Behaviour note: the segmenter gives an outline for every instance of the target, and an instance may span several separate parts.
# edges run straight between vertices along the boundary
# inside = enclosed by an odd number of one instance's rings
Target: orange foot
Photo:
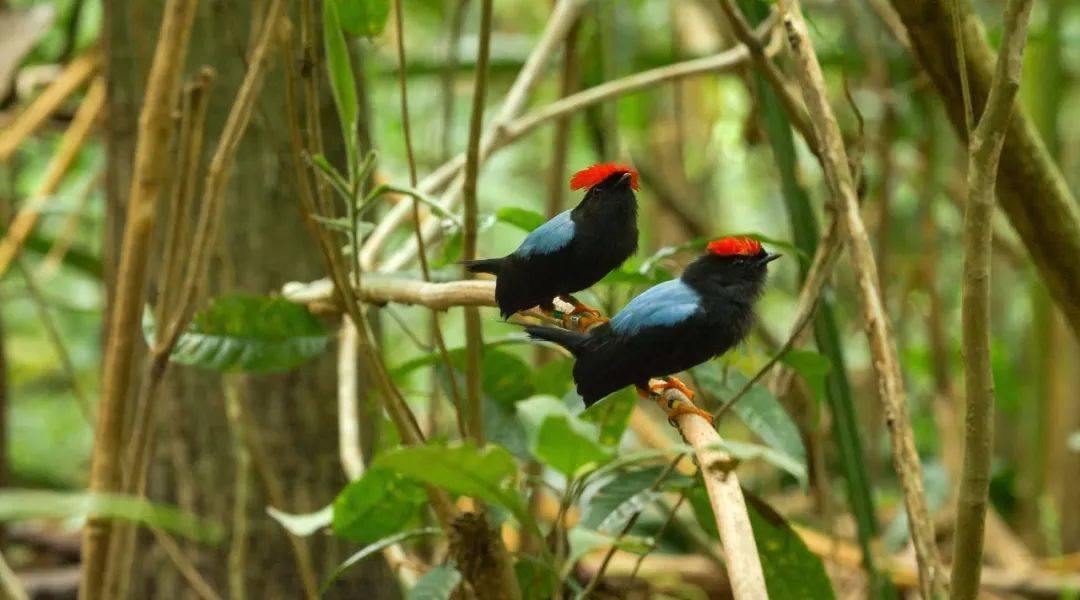
[[[568,295],[558,297],[573,307],[571,311],[562,315],[562,319],[564,327],[578,331],[586,332],[596,326],[609,322],[608,318],[603,316],[599,310],[588,306],[582,303],[572,296]]]
[[[692,401],[695,393],[676,377],[668,377],[663,380],[659,380],[654,383],[650,382],[647,395],[643,389],[638,389],[639,394],[645,397],[654,399],[666,413],[670,424],[677,427],[677,419],[680,415],[689,414],[699,415],[711,424],[713,423],[712,415],[696,406]],[[670,397],[663,393],[670,389],[675,389],[679,391],[685,396],[686,401],[674,396]]]

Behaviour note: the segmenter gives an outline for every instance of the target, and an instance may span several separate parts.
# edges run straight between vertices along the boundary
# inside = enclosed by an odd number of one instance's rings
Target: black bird
[[[464,266],[471,272],[491,273],[496,276],[496,301],[504,319],[516,312],[538,306],[550,312],[554,310],[553,299],[557,297],[575,307],[571,314],[592,313],[593,318],[599,318],[599,312],[584,305],[570,295],[591,286],[620,265],[636,251],[638,242],[637,208],[634,190],[638,189],[637,171],[628,166],[615,164],[597,164],[578,172],[570,179],[571,190],[587,189],[585,196],[575,208],[560,213],[530,233],[514,252],[502,258],[467,261]]]
[[[633,299],[607,323],[597,326],[587,333],[541,326],[529,326],[525,329],[532,338],[553,342],[569,350],[576,358],[573,375],[579,393],[587,407],[627,385],[634,385],[642,395],[657,394],[668,388],[679,388],[692,400],[693,395],[673,374],[686,370],[725,352],[742,341],[748,334],[754,320],[753,305],[763,289],[767,274],[766,265],[781,255],[768,253],[754,239],[729,237],[709,242],[706,254],[694,260],[678,278],[654,286]],[[688,406],[670,407],[669,418],[687,412],[710,416],[692,404]],[[664,383],[650,387],[651,378],[664,378]]]

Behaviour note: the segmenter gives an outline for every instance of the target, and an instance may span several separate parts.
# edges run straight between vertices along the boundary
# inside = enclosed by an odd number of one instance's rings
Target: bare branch
[[[840,216],[840,220],[850,241],[852,261],[862,306],[873,365],[890,435],[894,467],[901,481],[920,573],[920,589],[925,598],[935,597],[943,587],[943,578],[923,489],[920,464],[908,416],[906,397],[895,344],[890,329],[889,318],[883,306],[874,254],[860,212],[854,179],[839,127],[828,100],[823,73],[809,38],[797,0],[778,0],[790,46],[795,58],[797,75],[819,146],[821,162],[830,191],[830,203]]]

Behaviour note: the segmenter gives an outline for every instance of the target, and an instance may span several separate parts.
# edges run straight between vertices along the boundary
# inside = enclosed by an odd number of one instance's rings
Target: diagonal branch
[[[828,100],[823,73],[812,45],[797,0],[780,0],[779,4],[790,46],[795,58],[797,75],[811,119],[820,152],[821,162],[830,191],[830,203],[839,214],[841,223],[850,241],[852,262],[865,320],[865,324],[880,398],[885,408],[886,422],[890,435],[894,466],[901,482],[920,574],[920,589],[925,599],[933,597],[943,588],[943,575],[934,541],[933,526],[926,504],[920,465],[908,416],[907,402],[895,344],[891,334],[889,318],[882,303],[876,263],[859,207],[855,184],[840,130]]]

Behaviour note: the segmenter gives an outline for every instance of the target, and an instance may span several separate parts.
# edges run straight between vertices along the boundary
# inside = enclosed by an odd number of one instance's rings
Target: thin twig
[[[663,535],[669,526],[676,520],[677,512],[682,505],[686,498],[687,490],[683,489],[680,493],[674,505],[667,511],[668,515],[656,532],[652,537],[653,539],[647,550],[638,556],[630,573],[630,579],[636,578],[642,563],[647,557],[658,548]],[[662,511],[664,507],[662,502],[657,501]]]
[[[240,381],[234,378],[227,378],[223,383],[227,418],[230,429],[235,463],[232,518],[228,556],[228,587],[230,600],[242,600],[247,597],[245,583],[249,528],[248,519],[248,503],[250,499],[251,453],[244,439],[243,426],[240,416]]]
[[[990,350],[990,286],[995,188],[1000,157],[1019,86],[1028,22],[1034,0],[1008,0],[1003,17],[1003,38],[996,69],[982,113],[968,138],[967,186],[968,194],[965,210],[962,300],[962,341],[966,406],[964,459],[958,489],[951,583],[952,598],[974,599],[979,592],[993,443],[994,387]],[[972,119],[959,19],[957,15],[954,20],[969,128]],[[954,14],[960,10],[954,1]]]
[[[821,152],[821,162],[830,191],[830,203],[838,213],[850,242],[852,262],[862,306],[879,395],[885,409],[887,426],[890,433],[894,467],[900,478],[909,519],[909,526],[920,570],[921,591],[926,598],[935,597],[943,588],[943,577],[923,489],[921,466],[908,416],[906,396],[888,316],[882,304],[874,255],[860,212],[855,182],[840,130],[828,100],[823,73],[810,39],[797,0],[779,0],[779,6],[795,61],[798,78]]]
[[[2,553],[0,553],[0,589],[9,600],[29,600],[29,597],[19,578],[13,570],[9,566]]]
[[[481,145],[481,134],[487,86],[492,14],[492,0],[480,0],[480,27],[468,141],[464,171],[463,197],[464,215],[463,244],[462,257],[465,262],[476,258],[478,222],[477,182],[479,173]],[[483,411],[481,392],[482,362],[482,330],[478,310],[474,307],[464,307],[465,337],[466,384],[465,389],[466,422],[470,436],[480,445],[484,444]],[[467,278],[475,277],[466,273]]]
[[[409,174],[410,188],[417,188],[417,171],[411,138],[410,114],[408,104],[403,16],[403,8],[401,0],[395,0],[395,9],[397,32],[397,45],[399,81],[403,130]],[[462,422],[460,414],[464,407],[457,381],[456,369],[452,363],[447,349],[437,313],[432,310],[431,321],[431,329],[432,337],[448,377],[451,398],[458,413],[459,433],[464,439],[467,431],[459,426]],[[421,228],[420,199],[414,194],[411,198],[414,231],[422,277],[426,282],[431,279],[425,243]]]
[[[25,265],[22,258],[17,258],[15,262],[16,269],[20,272],[31,300],[35,307],[47,336],[53,346],[80,410],[89,425],[94,422],[93,411],[89,400],[78,381],[77,374],[69,353],[57,326],[50,313],[48,305],[39,288],[34,275]]]
[[[642,508],[634,512],[624,525],[607,551],[597,570],[579,596],[586,600],[602,578],[621,541],[629,532],[643,513],[646,507]],[[679,455],[669,463],[649,487],[649,492],[656,492],[668,477],[675,469],[683,457]]]

